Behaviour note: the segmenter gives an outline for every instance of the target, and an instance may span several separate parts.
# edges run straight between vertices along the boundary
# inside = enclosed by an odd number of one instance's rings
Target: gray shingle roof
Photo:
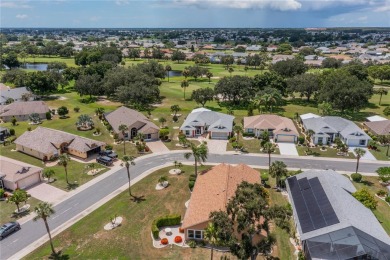
[[[340,133],[344,138],[353,139],[360,139],[362,138],[371,139],[366,133],[353,122],[340,117],[334,116],[324,116],[326,117],[314,118],[310,118],[302,120],[304,126],[306,130],[313,130],[316,134],[321,133]]]
[[[309,170],[295,176],[299,180],[303,178],[311,179],[317,177],[319,180],[339,220],[339,223],[314,230],[309,232],[303,233],[292,197],[288,183],[286,181],[289,196],[293,209],[294,217],[301,240],[305,240],[349,227],[354,227],[368,234],[375,235],[375,238],[389,245],[390,245],[390,238],[387,234],[370,209],[367,208],[352,196],[351,193],[355,192],[356,190],[350,180],[344,176],[332,170],[324,170],[320,171]]]
[[[5,116],[15,116],[30,115],[33,113],[44,114],[49,111],[49,107],[42,101],[28,101],[26,102],[14,102],[8,105],[0,107],[0,117]]]
[[[0,103],[4,103],[10,98],[14,99],[15,100],[20,100],[23,94],[28,93],[32,94],[31,93],[26,87],[18,87],[20,88],[15,88],[4,91],[1,91],[0,99]]]
[[[202,111],[194,111],[189,114],[184,122],[180,128],[180,130],[191,130],[195,129],[194,126],[208,126],[209,131],[220,132],[232,132],[234,116],[228,115],[222,113],[211,111],[204,110]]]

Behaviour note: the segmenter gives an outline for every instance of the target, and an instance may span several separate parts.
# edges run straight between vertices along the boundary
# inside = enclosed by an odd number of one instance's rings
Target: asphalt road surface
[[[121,187],[128,182],[125,168],[124,167],[111,175],[58,204],[54,208],[56,212],[49,220],[49,224],[51,231],[59,227],[71,218],[84,211],[89,207]],[[35,222],[31,220],[23,224],[21,230],[0,241],[0,259],[8,259],[21,250],[47,234],[42,219]],[[356,160],[346,161],[340,161],[329,158],[326,160],[322,160],[314,158],[309,159],[293,158],[279,156],[275,157],[271,160],[281,160],[285,162],[287,166],[291,168],[312,169],[331,169],[341,171],[354,171],[356,166]],[[182,161],[186,161],[183,157],[183,153],[169,153],[171,154],[158,155],[144,159],[140,158],[135,166],[131,166],[131,174],[133,179],[151,168],[153,168],[175,160]],[[244,163],[249,165],[268,166],[268,157],[263,157],[244,155],[224,155],[210,154],[207,162],[214,163],[232,163],[230,164]],[[373,173],[378,167],[385,166],[390,166],[388,164],[377,162],[373,163],[360,162],[359,172]]]

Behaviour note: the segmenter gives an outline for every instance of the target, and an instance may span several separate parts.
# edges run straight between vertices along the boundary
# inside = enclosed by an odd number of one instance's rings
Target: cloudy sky
[[[0,27],[79,27],[88,28],[92,27],[121,28],[170,27],[178,28],[209,27],[235,27],[250,28],[273,27],[346,27],[361,26],[368,27],[373,26],[390,27],[390,0],[97,0],[0,0]]]

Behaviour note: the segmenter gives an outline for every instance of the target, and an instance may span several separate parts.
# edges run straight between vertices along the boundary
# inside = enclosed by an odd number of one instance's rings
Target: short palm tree
[[[69,184],[68,177],[68,173],[67,169],[68,163],[70,160],[70,158],[68,154],[66,153],[62,153],[64,154],[59,155],[58,160],[59,158],[58,165],[59,165],[64,167],[65,171],[66,180],[67,184]]]
[[[44,170],[42,175],[44,175],[42,176],[48,179],[48,182],[50,182],[51,177],[55,175],[55,171],[53,170],[54,169],[48,168]]]
[[[198,162],[205,162],[207,158],[208,154],[208,150],[207,146],[204,142],[198,146],[197,146],[190,142],[188,142],[189,146],[190,144],[191,152],[185,153],[184,156],[187,160],[188,159],[192,156],[194,157],[195,165],[195,175],[197,175],[197,170]]]
[[[85,114],[83,114],[78,117],[78,121],[76,122],[76,126],[79,128],[85,129],[89,129],[93,128],[94,124],[93,120],[90,115]]]
[[[269,158],[269,169],[270,171],[271,163],[271,155],[275,150],[275,146],[274,144],[270,142],[266,142],[263,146],[263,151],[267,153]]]
[[[128,181],[129,186],[128,191],[129,189],[129,194],[132,198],[133,196],[131,192],[131,183],[130,168],[129,170],[130,166],[131,165],[135,165],[134,159],[136,158],[132,156],[125,156],[127,155],[123,156],[122,161],[126,162],[125,163],[125,166],[127,171]]]
[[[118,130],[122,133],[123,139],[123,143],[124,155],[126,155],[125,142],[125,134],[128,130],[128,127],[126,125],[122,124],[120,126],[119,124]]]
[[[284,162],[280,161],[274,161],[270,167],[269,172],[271,176],[272,177],[276,179],[276,181],[277,187],[281,187],[281,180],[282,178],[287,176],[288,173],[286,164]]]
[[[166,65],[165,68],[166,73],[167,71],[168,81],[169,83],[169,73],[172,69],[173,68],[169,65]]]
[[[357,174],[359,166],[359,162],[362,156],[363,157],[365,155],[366,151],[364,149],[360,148],[355,148],[354,151],[356,155],[357,160],[356,171],[355,171]]]
[[[21,189],[18,189],[14,191],[12,195],[8,198],[8,202],[11,202],[15,204],[17,208],[17,211],[20,212],[20,206],[19,208],[20,203],[27,201],[28,197],[28,195],[26,191]]]
[[[243,133],[243,129],[242,126],[237,124],[237,126],[236,124],[233,128],[234,133],[235,131],[236,137],[237,143],[239,140],[239,135]]]
[[[211,248],[211,260],[213,259],[213,254],[214,248],[218,243],[219,239],[217,230],[215,226],[212,222],[209,222],[208,226],[207,227],[204,231],[204,237],[206,241],[210,244]]]
[[[311,142],[311,139],[315,133],[312,129],[309,129],[307,132],[308,141]]]
[[[39,219],[41,219],[43,220],[48,234],[52,252],[53,255],[56,255],[55,249],[54,248],[50,231],[47,220],[51,215],[55,214],[55,212],[50,203],[46,202],[40,202],[34,209],[36,215],[33,220],[36,221]]]
[[[378,89],[374,92],[379,95],[380,95],[379,101],[379,105],[381,105],[382,94],[383,95],[387,95],[388,93],[388,91],[384,88],[382,87]]]
[[[161,117],[160,116],[159,121],[161,124],[162,129],[163,128],[166,121],[167,120],[163,117]]]
[[[175,113],[174,114],[175,117],[177,115],[177,111],[178,113],[181,109],[179,105],[172,105],[170,108],[171,112]]]

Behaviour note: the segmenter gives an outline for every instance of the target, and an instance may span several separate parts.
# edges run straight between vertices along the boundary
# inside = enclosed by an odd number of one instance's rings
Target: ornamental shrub
[[[177,243],[181,243],[182,241],[182,237],[181,236],[177,236],[174,238],[174,242]]]
[[[377,203],[378,203],[375,199],[373,195],[372,196],[366,188],[362,188],[364,189],[361,189],[352,194],[353,196],[354,197],[363,204],[363,205],[372,210],[376,209]]]
[[[360,182],[362,179],[362,175],[358,173],[355,173],[351,174],[351,176],[352,180],[356,182]]]
[[[388,195],[385,199],[386,202],[390,204],[390,195]]]
[[[5,190],[1,188],[0,189],[0,198],[3,198],[5,193]]]
[[[157,239],[159,236],[159,228],[165,226],[171,226],[180,224],[181,220],[181,215],[177,214],[175,215],[169,215],[158,218],[153,221],[152,226],[152,233],[154,238]]]
[[[305,139],[305,138],[301,136],[299,137],[298,138],[298,143],[302,145],[304,143]]]
[[[46,114],[45,115],[47,120],[51,120],[52,116],[51,112],[46,112]]]
[[[189,181],[189,188],[192,192],[192,190],[195,184],[195,181]]]
[[[10,135],[13,136],[15,135],[15,129],[11,128],[9,131]]]

